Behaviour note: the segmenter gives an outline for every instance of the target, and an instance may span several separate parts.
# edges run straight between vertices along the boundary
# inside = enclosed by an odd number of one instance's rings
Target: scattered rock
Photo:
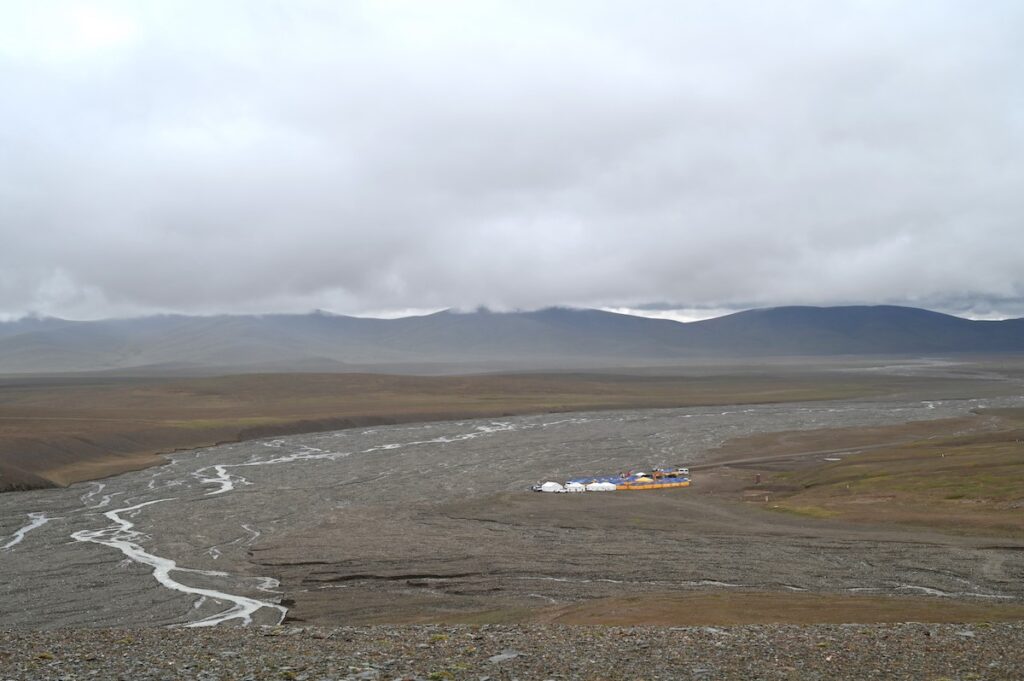
[[[343,631],[324,628],[331,638],[287,635],[257,628],[226,628],[213,630],[133,629],[130,649],[110,645],[126,633],[103,630],[0,630],[4,656],[0,663],[0,681],[89,681],[112,678],[187,681],[289,679],[296,681],[415,681],[526,679],[572,681],[593,678],[691,679],[695,681],[791,678],[824,679],[831,681],[866,678],[953,679],[1017,678],[1012,670],[1024,668],[1024,622],[995,623],[981,631],[963,624],[893,624],[846,627],[831,625],[756,625],[721,627],[581,627],[550,625],[494,625],[479,641],[468,638],[480,629],[460,626],[371,626]]]
[[[349,676],[348,679],[355,681],[374,681],[380,677],[380,672],[375,669],[368,669]]]
[[[488,662],[494,664],[502,663],[519,657],[521,653],[515,650],[508,649],[501,653],[488,658]]]

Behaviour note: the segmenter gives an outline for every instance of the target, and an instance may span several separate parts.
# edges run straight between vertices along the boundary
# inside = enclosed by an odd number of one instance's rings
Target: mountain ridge
[[[1024,319],[976,321],[919,308],[886,305],[834,307],[786,306],[748,310],[706,320],[685,323],[585,308],[554,307],[524,312],[496,312],[484,309],[468,312],[444,310],[432,314],[391,319],[364,318],[326,313],[204,316],[170,315],[88,321],[35,317],[0,323],[0,373],[30,373],[111,370],[174,365],[281,370],[294,366],[346,367],[430,363],[535,365],[671,361],[701,358],[960,353],[1024,353]]]

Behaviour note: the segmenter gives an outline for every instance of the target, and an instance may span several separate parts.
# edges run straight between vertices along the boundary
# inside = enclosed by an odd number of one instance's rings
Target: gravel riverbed
[[[402,616],[456,609],[528,608],[603,596],[620,582],[648,592],[708,586],[904,595],[910,592],[1020,601],[1023,554],[1015,543],[924,537],[917,531],[896,536],[887,528],[808,527],[808,520],[699,496],[708,489],[709,473],[700,472],[693,488],[674,495],[549,498],[526,491],[535,482],[659,465],[702,465],[715,447],[732,439],[779,431],[874,427],[962,417],[977,408],[1018,404],[1020,397],[995,400],[904,398],[552,414],[348,430],[238,443],[172,455],[167,465],[64,488],[0,495],[0,626],[41,628],[150,627],[177,624],[278,624],[287,615],[308,624],[375,624],[376,613],[387,612],[391,622],[427,621]],[[629,536],[628,549],[614,540]]]
[[[517,679],[1018,679],[1024,674],[1024,623],[956,625],[909,624],[853,625],[698,627],[639,627],[482,625],[478,626],[257,627],[196,630],[178,628],[39,630],[19,629],[0,631],[0,679],[137,679],[172,680],[271,679],[316,680],[471,679],[475,681]]]

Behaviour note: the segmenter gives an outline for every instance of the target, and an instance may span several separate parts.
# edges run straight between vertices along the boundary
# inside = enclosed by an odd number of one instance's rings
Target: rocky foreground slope
[[[0,679],[203,679],[282,679],[305,680],[336,679],[473,679],[830,679],[1019,679],[1024,668],[1024,624],[935,625],[910,623],[895,625],[748,626],[725,628],[637,628],[541,626],[387,626],[324,628],[265,627],[222,629],[57,630],[53,631],[10,630],[0,632]]]

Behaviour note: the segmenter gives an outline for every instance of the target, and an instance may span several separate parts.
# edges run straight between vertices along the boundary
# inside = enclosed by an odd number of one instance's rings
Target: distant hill
[[[342,371],[438,365],[462,367],[468,370],[661,362],[696,358],[871,354],[1024,353],[1024,320],[975,321],[915,308],[888,306],[849,306],[845,307],[784,307],[754,310],[687,324],[595,310],[552,308],[529,312],[497,313],[484,310],[470,313],[441,312],[430,315],[387,320],[325,314],[191,317],[174,315],[84,322],[55,319],[30,319],[0,323],[0,373],[38,373],[146,368],[167,371],[210,368],[238,371]]]
[[[803,307],[793,306],[752,310],[687,325],[693,334],[691,341],[694,347],[725,347],[727,354],[763,356],[796,355],[900,354],[1024,352],[1024,319],[1000,321],[975,321],[917,308],[892,306]]]

